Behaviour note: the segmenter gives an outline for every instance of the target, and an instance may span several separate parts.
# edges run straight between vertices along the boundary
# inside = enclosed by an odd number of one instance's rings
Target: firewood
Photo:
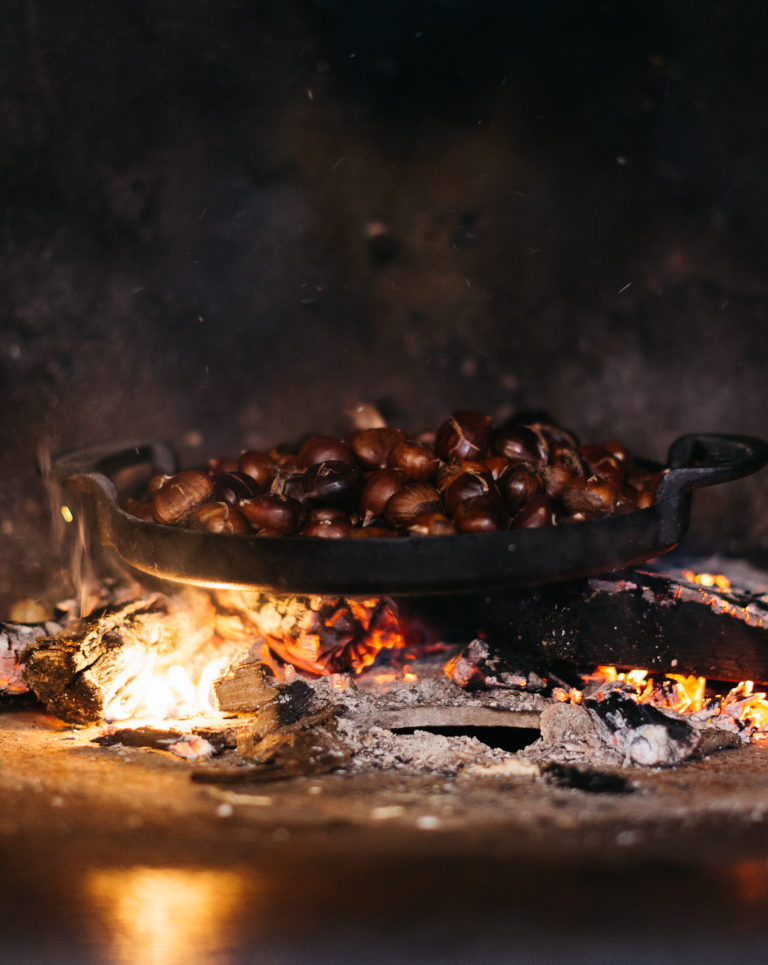
[[[136,674],[150,655],[158,656],[173,653],[177,662],[182,663],[213,635],[213,621],[206,608],[204,595],[196,595],[191,603],[185,598],[171,600],[161,596],[137,600],[125,605],[107,607],[50,636],[41,636],[29,645],[23,655],[23,677],[26,684],[49,711],[71,723],[86,723],[100,721],[111,703]]]
[[[254,660],[230,667],[225,674],[214,682],[213,689],[218,709],[225,713],[249,713],[257,710],[275,698],[276,694],[274,675],[268,665],[262,661]]]
[[[496,613],[488,613],[489,638],[518,657],[520,665],[541,668],[543,673],[560,659],[575,667],[613,665],[623,669],[639,667],[653,672],[695,674],[716,680],[768,682],[768,601],[748,593],[695,586],[680,580],[634,570],[601,579],[580,580],[538,589],[524,597],[516,597],[505,606],[501,598]]]
[[[351,761],[352,752],[340,736],[334,711],[326,709],[258,739],[258,730],[243,730],[238,739],[237,750],[241,756],[262,765],[261,779],[278,779],[322,773],[341,768]]]
[[[245,635],[262,638],[278,657],[309,673],[322,674],[359,670],[371,663],[382,646],[392,645],[401,640],[398,612],[393,601],[385,597],[363,602],[343,597],[276,595],[254,591],[218,591],[216,600],[224,613],[238,620]]]

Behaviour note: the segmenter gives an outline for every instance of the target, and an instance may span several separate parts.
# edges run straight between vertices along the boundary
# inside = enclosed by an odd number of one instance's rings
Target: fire
[[[307,628],[299,624],[292,633],[277,637],[270,635],[267,641],[269,649],[287,663],[313,675],[332,675],[346,670],[358,674],[373,664],[380,650],[406,648],[406,640],[401,630],[398,616],[393,604],[384,597],[363,600],[345,599],[341,601],[332,600],[321,603],[312,613],[316,616]]]
[[[646,670],[638,669],[622,672],[611,666],[597,667],[593,674],[584,677],[585,687],[598,694],[600,684],[621,685],[639,703],[645,703],[682,714],[703,715],[707,721],[719,717],[728,717],[739,722],[751,732],[752,739],[768,739],[768,695],[764,692],[755,692],[753,681],[742,681],[723,696],[712,693],[705,677],[668,674],[660,678],[653,678]],[[560,688],[556,699],[580,702],[584,694],[578,690],[574,696]]]
[[[371,666],[382,648],[404,650],[406,643],[394,603],[384,598],[358,600],[343,598],[293,598],[281,601],[259,598],[258,608],[244,593],[240,599],[229,594],[220,609],[213,614],[211,607],[198,607],[202,619],[211,621],[210,631],[201,635],[201,643],[181,656],[179,652],[161,653],[152,646],[125,653],[121,687],[103,708],[106,722],[181,719],[218,714],[213,685],[245,651],[251,661],[263,661],[278,681],[287,683],[300,672],[316,676],[330,676],[332,685],[341,690],[349,686],[350,674],[358,674]],[[404,666],[402,678],[417,679]]]

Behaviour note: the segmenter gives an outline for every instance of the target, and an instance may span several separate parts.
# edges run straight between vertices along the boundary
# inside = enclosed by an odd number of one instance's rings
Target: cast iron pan
[[[112,545],[120,557],[132,567],[159,578],[202,585],[269,589],[274,592],[336,594],[421,594],[480,589],[507,585],[548,583],[606,572],[658,556],[677,544],[688,528],[692,489],[732,480],[755,472],[768,462],[768,442],[743,436],[706,434],[681,436],[669,449],[666,474],[658,488],[652,508],[586,522],[533,529],[427,537],[335,539],[214,534],[141,521],[121,510],[117,501],[130,488],[138,489],[153,473],[176,471],[176,458],[170,447],[156,442],[84,449],[59,456],[52,464],[52,475],[83,494],[85,506],[93,511],[96,534],[103,545]]]

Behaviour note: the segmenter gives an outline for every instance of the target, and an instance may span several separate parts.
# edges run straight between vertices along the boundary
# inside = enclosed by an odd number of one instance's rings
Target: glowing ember
[[[380,650],[405,648],[406,642],[401,630],[397,612],[392,602],[383,597],[360,601],[352,599],[322,601],[319,606],[311,611],[315,617],[307,627],[300,625],[291,633],[278,638],[270,634],[267,639],[269,648],[286,662],[306,672],[317,675],[332,675],[346,670],[358,674],[373,663]]]
[[[682,574],[685,579],[691,582],[707,587],[716,587],[725,591],[731,587],[731,581],[725,576],[721,574],[700,573],[698,574],[691,570],[683,570]]]
[[[703,677],[668,674],[661,678],[652,677],[647,671],[638,669],[620,673],[615,667],[598,667],[593,674],[584,677],[585,691],[567,692],[561,688],[553,696],[560,700],[580,703],[586,691],[601,699],[601,684],[611,687],[619,686],[636,701],[681,714],[695,716],[706,721],[730,719],[738,723],[751,739],[768,739],[768,700],[765,692],[754,692],[753,681],[742,681],[723,696],[714,694]]]

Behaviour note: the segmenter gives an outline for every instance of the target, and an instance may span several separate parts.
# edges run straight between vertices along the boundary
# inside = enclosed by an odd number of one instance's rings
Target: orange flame
[[[753,681],[742,681],[724,696],[707,695],[708,689],[706,678],[692,675],[668,674],[658,680],[650,679],[647,671],[638,669],[620,673],[615,667],[597,667],[593,674],[585,677],[585,683],[624,683],[638,703],[646,703],[682,714],[706,713],[706,720],[713,720],[719,717],[729,717],[743,723],[754,739],[768,739],[768,695],[764,692],[755,692]],[[582,694],[578,691],[576,700],[561,688],[559,693],[553,693],[556,699],[580,702]]]
[[[218,714],[212,684],[228,670],[233,659],[241,654],[245,645],[249,645],[248,659],[266,662],[279,682],[287,682],[297,675],[297,669],[313,675],[329,675],[334,688],[345,689],[349,684],[348,672],[359,674],[373,663],[379,651],[385,648],[404,649],[406,644],[394,603],[384,598],[362,600],[321,599],[314,611],[307,606],[280,639],[267,633],[259,636],[257,628],[245,629],[243,623],[230,619],[216,620],[217,633],[206,636],[199,649],[182,666],[179,655],[161,655],[151,648],[126,654],[126,682],[105,706],[104,715],[106,721],[181,719]],[[402,677],[416,679],[403,668]]]
[[[361,600],[349,599],[328,613],[317,611],[316,620],[311,629],[297,628],[296,636],[288,635],[280,639],[269,636],[268,647],[283,660],[308,673],[322,676],[348,671],[358,674],[372,664],[381,649],[401,649],[406,647],[406,641],[401,630],[398,615],[391,601],[383,598]]]

